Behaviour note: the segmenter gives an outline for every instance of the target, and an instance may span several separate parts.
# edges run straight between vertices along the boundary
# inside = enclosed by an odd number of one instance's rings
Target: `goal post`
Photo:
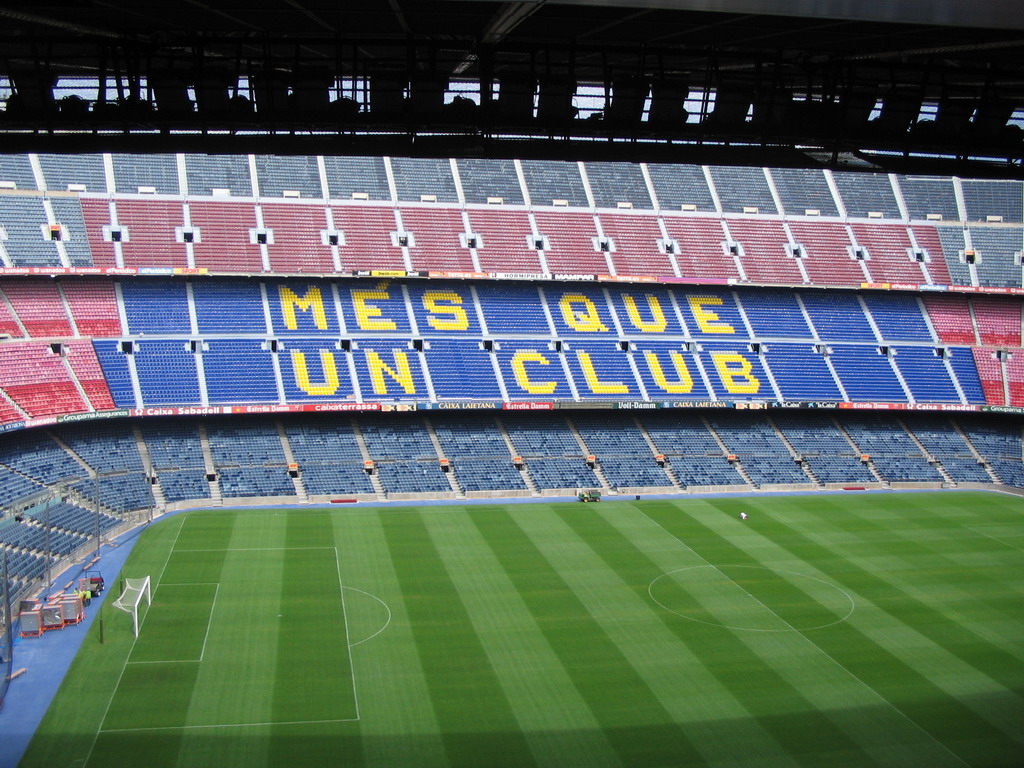
[[[123,592],[113,603],[114,607],[132,615],[133,634],[138,638],[139,630],[138,608],[140,603],[144,598],[147,606],[151,603],[150,576],[133,579],[125,579]]]

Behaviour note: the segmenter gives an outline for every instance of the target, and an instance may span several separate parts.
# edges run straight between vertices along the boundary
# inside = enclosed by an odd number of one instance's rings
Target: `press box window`
[[[345,245],[345,237],[343,232],[338,230],[321,230],[321,244],[328,246],[341,246]]]
[[[196,227],[179,227],[175,229],[175,238],[178,243],[197,243],[202,242],[201,237],[200,229]]]

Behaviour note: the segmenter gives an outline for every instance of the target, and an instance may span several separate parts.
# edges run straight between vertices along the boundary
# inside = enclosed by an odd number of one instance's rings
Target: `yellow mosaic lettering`
[[[733,394],[753,394],[759,391],[762,382],[751,374],[752,363],[739,353],[717,353],[711,352],[711,357],[727,391]]]
[[[589,353],[582,351],[577,351],[577,356],[584,374],[587,384],[591,391],[596,394],[629,394],[629,386],[623,382],[604,382],[600,381],[594,367]]]
[[[460,295],[452,291],[426,291],[423,297],[423,304],[430,314],[427,319],[428,324],[437,330],[454,331],[462,331],[469,329],[469,320],[465,309],[461,306],[463,299]],[[436,315],[448,315],[451,319],[443,319]],[[439,302],[449,302],[445,304]]]
[[[689,394],[693,389],[694,384],[683,354],[677,351],[670,351],[669,355],[674,367],[677,381],[669,382],[657,354],[648,350],[644,355],[655,383],[664,391],[671,394]]]
[[[399,350],[394,351],[396,370],[387,364],[375,350],[367,350],[366,355],[368,368],[374,393],[380,395],[388,395],[388,390],[385,373],[398,384],[406,394],[416,394],[415,384],[407,354]]]
[[[310,286],[303,296],[298,296],[289,286],[279,285],[279,299],[286,328],[290,330],[298,330],[298,323],[296,313],[296,308],[302,311],[311,311],[317,328],[321,330],[328,330],[328,323],[321,291],[318,286]]]
[[[651,294],[645,294],[652,320],[644,320],[641,316],[635,298],[629,294],[624,294],[623,299],[630,322],[643,333],[659,333],[664,332],[667,326],[667,320],[657,297]]]
[[[324,376],[323,383],[313,384],[310,379],[305,353],[294,349],[290,354],[297,384],[307,394],[315,396],[330,396],[336,393],[340,385],[334,354],[327,350],[320,350],[319,354]]]
[[[608,332],[609,328],[602,323],[597,307],[592,300],[581,294],[565,294],[559,302],[562,315],[567,325],[580,332]],[[577,309],[578,304],[581,308]]]
[[[526,370],[526,363],[535,363],[541,365],[550,365],[550,360],[540,353],[532,350],[520,350],[515,353],[511,360],[511,366],[518,384],[521,389],[531,394],[536,394],[540,395],[553,393],[557,387],[557,381],[539,382],[531,381]]]
[[[355,290],[351,292],[357,323],[362,330],[397,330],[397,325],[392,319],[372,319],[382,317],[383,313],[379,306],[368,303],[372,300],[390,300],[390,293],[382,288],[378,290]]]
[[[727,334],[735,334],[735,328],[722,321],[715,311],[704,308],[708,306],[720,306],[724,304],[722,297],[698,296],[690,296],[688,299],[689,305],[696,321],[701,330],[706,333]]]

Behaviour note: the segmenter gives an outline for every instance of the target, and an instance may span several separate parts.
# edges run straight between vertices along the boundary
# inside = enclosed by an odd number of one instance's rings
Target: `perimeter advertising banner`
[[[120,409],[83,413],[47,416],[0,424],[0,434],[36,427],[128,417],[203,416],[221,415],[353,412],[413,412],[419,410],[472,410],[515,411],[584,410],[730,409],[741,410],[784,409],[825,409],[932,412],[982,412],[1024,415],[1024,407],[930,403],[864,403],[817,401],[786,402],[770,401],[761,402],[688,400],[642,401],[517,401],[507,402],[489,400],[483,401],[399,402],[355,402],[283,404],[248,404],[217,406],[170,406]]]

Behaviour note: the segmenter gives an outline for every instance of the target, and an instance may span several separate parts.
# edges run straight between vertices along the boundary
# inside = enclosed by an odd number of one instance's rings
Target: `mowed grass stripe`
[[[407,610],[381,521],[377,514],[352,514],[341,512],[332,515],[335,542],[339,542],[343,583],[350,587],[346,596],[346,607],[349,618],[350,639],[359,644],[352,648],[353,662],[357,670],[361,720],[345,727],[357,729],[363,740],[363,758],[366,768],[393,768],[397,766],[416,766],[420,768],[440,768],[447,765],[447,756]],[[373,623],[359,624],[358,600],[375,602],[368,594],[378,598],[388,607],[383,613],[366,611],[362,614]],[[353,589],[363,590],[367,595],[354,594]]]
[[[960,760],[866,685],[811,642],[844,626],[845,621],[829,627],[801,632],[794,631],[782,633],[739,632],[735,635],[745,644],[750,646],[765,663],[770,665],[817,708],[859,744],[873,759],[868,763],[903,768],[911,766],[963,766]],[[781,561],[787,569],[801,568],[810,575],[816,575],[816,569],[810,563],[793,563],[791,556],[731,514],[725,515],[702,500],[691,500],[682,504],[640,503],[636,505],[640,520],[634,523],[628,515],[614,518],[615,525],[635,538],[647,529],[674,536],[677,544],[698,557],[708,552],[707,559],[732,571],[726,564],[741,564],[750,568],[771,567]],[[712,552],[716,535],[736,544],[743,542],[742,550]],[[739,676],[743,669],[722,656],[723,674]],[[767,717],[780,717],[772,714],[771,689],[760,690],[766,696],[764,704]],[[806,734],[806,744],[825,748],[812,731]],[[702,530],[701,525],[718,528],[723,534],[712,534]],[[862,609],[858,608],[847,621],[862,616]],[[772,608],[773,603],[766,603],[761,609]],[[788,727],[799,728],[799,723],[789,723]]]
[[[700,665],[701,671],[714,677],[722,689],[721,697],[735,700],[735,716],[724,723],[732,735],[731,745],[737,754],[723,758],[739,759],[745,754],[757,754],[765,763],[775,765],[812,755],[827,743],[830,765],[860,767],[875,762],[862,745],[876,728],[878,722],[851,722],[850,713],[817,708],[825,703],[816,693],[822,682],[817,676],[810,680],[798,655],[800,641],[790,633],[735,632],[723,627],[694,623],[660,609],[656,612],[661,622],[692,653],[691,665]],[[600,514],[560,508],[559,515],[642,600],[650,600],[647,590],[653,575],[693,562],[694,554],[627,504],[604,507]],[[737,586],[729,597],[754,614],[772,612],[750,600]],[[649,550],[660,553],[655,560],[645,553]],[[674,545],[666,550],[662,546],[667,539]],[[828,685],[843,683],[833,678]]]
[[[605,564],[589,543],[580,537],[555,512],[572,509],[583,517],[597,514],[589,505],[554,505],[543,508],[534,506],[509,509],[510,515],[596,623],[597,628],[610,639],[679,729],[679,733],[699,755],[699,761],[711,765],[756,766],[768,760],[781,767],[794,762],[788,752],[758,727],[749,728],[751,715],[705,667],[714,652],[701,659],[668,628],[658,614],[659,608]],[[655,723],[648,731],[650,738],[666,743],[666,728]],[[618,698],[618,690],[610,684],[607,695]],[[657,574],[652,571],[642,577],[645,584]],[[628,695],[615,703],[628,707]],[[664,536],[660,543],[677,546]],[[686,764],[669,760],[668,765]]]
[[[424,521],[458,591],[538,764],[552,768],[566,768],[570,766],[617,767],[640,764],[635,760],[620,759],[588,704],[593,698],[593,685],[584,684],[565,667],[565,655],[558,652],[565,640],[552,648],[551,635],[572,635],[581,653],[574,663],[590,657],[594,648],[593,638],[573,615],[556,616],[548,613],[539,616],[531,610],[531,594],[537,590],[553,593],[568,591],[560,579],[537,574],[543,584],[527,593],[506,560],[493,550],[488,532],[506,516],[501,507],[484,507],[457,514],[427,516]],[[609,702],[607,681],[600,698]],[[589,670],[590,676],[600,676],[601,670],[595,666]]]
[[[1024,554],[966,528],[971,522],[960,514],[950,516],[944,502],[960,495],[905,494],[898,497],[900,512],[885,518],[876,513],[868,514],[862,505],[841,504],[839,499],[823,499],[813,506],[802,498],[792,507],[793,513],[779,517],[779,522],[804,530],[803,522],[812,518],[816,523],[811,539],[825,542],[862,566],[885,573],[887,578],[898,580],[902,588],[921,593],[921,599],[928,600],[930,589],[945,609],[954,607],[980,612],[978,619],[1021,618],[1020,601],[1024,580],[1020,575],[1024,570]],[[991,505],[991,495],[974,497],[976,522],[985,521],[976,512]],[[850,533],[857,535],[857,544],[830,543]],[[1024,536],[1024,519],[1018,516],[1017,528]],[[892,497],[883,497],[885,507],[893,503]],[[970,580],[960,578],[963,571],[970,572]]]
[[[324,719],[357,719],[359,715],[356,684],[351,659],[346,612],[337,550],[334,546],[333,528],[329,519],[321,514],[291,513],[286,518],[285,549],[275,616],[271,617],[271,631],[277,631],[277,651],[272,713],[274,722],[301,722]],[[266,591],[272,592],[273,581],[263,585]]]
[[[178,584],[171,586],[164,584],[151,589],[152,603],[145,616],[147,625],[134,646],[128,660],[128,664],[177,662],[184,663],[197,663],[201,661],[218,591],[218,584]],[[207,608],[207,622],[203,622],[200,615],[204,604]]]
[[[222,543],[224,562],[219,580],[217,601],[206,646],[206,651],[190,706],[187,724],[193,731],[219,725],[242,725],[272,721],[270,698],[273,688],[273,662],[276,652],[276,637],[270,633],[271,623],[269,614],[276,613],[277,584],[282,577],[284,554],[280,549],[253,552],[240,548],[249,538],[253,529],[268,524],[262,520],[249,520],[240,512],[235,518],[236,526],[230,540]],[[199,743],[208,736],[191,733],[187,738],[190,745]],[[239,730],[235,735],[224,737],[242,739],[246,734]],[[268,600],[266,584],[275,584]],[[278,523],[279,539],[283,539],[283,530]]]
[[[576,560],[570,555],[564,559],[546,555],[516,521],[535,510],[517,510],[514,516],[505,509],[471,509],[470,515],[529,609],[532,616],[624,765],[708,764],[707,755],[701,753],[617,643],[613,640],[563,576],[563,570],[572,568]],[[646,638],[662,659],[672,658],[676,652],[671,643],[660,645],[653,634]],[[566,546],[566,553],[586,543],[571,535],[560,538]],[[685,695],[681,689],[675,695],[681,698]]]
[[[904,580],[876,572],[870,574],[873,582],[881,583],[872,602],[886,613],[864,628],[865,634],[877,641],[885,642],[903,662],[950,696],[960,699],[975,712],[1011,738],[1019,738],[1024,717],[1024,666],[1016,655],[990,643],[973,629],[973,624],[962,624],[957,614],[945,601],[937,600],[932,604],[916,598],[915,590],[903,586]],[[976,579],[970,569],[964,568],[958,573],[947,576],[958,585],[966,584],[980,595],[991,589],[987,579]],[[913,542],[907,542],[908,555],[927,574],[943,571],[942,556],[936,555],[933,563],[917,550]],[[1024,603],[1017,600],[1017,610],[1024,608]],[[794,529],[794,538],[803,536]],[[1019,636],[1019,630],[1010,636]],[[976,695],[984,690],[985,696]]]
[[[1021,753],[1021,745],[969,707],[969,703],[957,700],[903,660],[890,648],[872,638],[856,626],[866,618],[855,613],[851,620],[805,635],[813,645],[857,679],[917,726],[934,744],[923,741],[919,745],[923,752],[938,745],[970,765],[1010,765]],[[788,538],[781,546],[841,584],[852,594],[890,593],[893,588],[825,547],[814,543],[790,529]],[[700,554],[712,562],[734,563],[755,562],[745,551],[704,523],[703,516],[692,514],[686,517],[671,514],[671,510],[655,506],[645,512],[680,538],[700,539]],[[766,509],[742,499],[706,500],[700,503],[733,518],[739,510],[763,513]],[[938,753],[932,764],[940,764],[944,754]],[[932,616],[933,620],[943,621],[940,616]]]
[[[348,620],[331,518],[323,513],[290,512],[285,518],[284,559],[277,604],[277,652],[271,712],[276,723],[353,719],[358,717],[357,687],[349,645]],[[362,765],[362,744],[356,723],[310,722],[300,726],[277,726],[272,729],[265,757],[268,766],[309,764],[314,765],[338,764],[357,768]]]
[[[893,600],[902,601],[901,593],[909,594],[920,603],[933,607],[949,619],[938,631],[966,631],[1017,659],[1019,668],[1024,668],[1024,646],[1010,639],[1024,636],[1024,552],[1016,553],[998,542],[976,535],[962,525],[972,521],[943,514],[946,509],[942,502],[960,494],[926,495],[924,500],[909,494],[900,497],[901,519],[907,521],[892,531],[878,515],[863,515],[860,510],[822,500],[817,506],[799,505],[798,516],[790,515],[779,521],[803,532],[802,520],[814,519],[816,532],[804,534],[815,541],[829,546],[860,567],[875,574],[901,591],[892,593]],[[854,529],[863,544],[829,543]],[[991,505],[992,495],[978,495],[973,503],[984,509]],[[994,660],[983,647],[980,656],[983,664]],[[1014,666],[1001,659],[997,666],[1004,671]],[[1024,535],[1024,517],[1020,517],[1016,526]],[[879,556],[874,553],[880,549],[890,554]],[[988,675],[994,670],[978,667]],[[969,645],[953,642],[965,648]]]
[[[965,617],[945,595],[963,591],[976,593],[978,603],[985,606],[985,595],[999,589],[987,577],[977,575],[971,568],[949,564],[947,558],[895,533],[891,537],[907,554],[903,566],[884,570],[863,567],[860,572],[869,576],[867,596],[886,614],[873,620],[863,631],[872,637],[885,639],[895,655],[952,696],[961,696],[981,715],[1013,737],[1020,732],[1019,723],[1024,721],[1024,702],[1019,693],[1024,687],[1024,667],[1018,652],[1005,649],[1006,642],[992,643],[974,628],[976,617]],[[906,498],[877,497],[876,507],[899,502],[900,514],[890,511],[900,530],[907,530],[905,520],[931,520],[942,499],[931,499],[926,508]],[[798,527],[779,522],[780,539],[802,557],[812,556],[806,545],[822,547],[822,534],[805,534]],[[1021,616],[1024,600],[1008,598],[1005,611],[997,612],[999,623],[1008,634],[1004,638],[1019,637],[1023,625],[1018,619],[1008,626],[1008,614]],[[868,513],[864,520],[857,510],[844,510],[844,516],[870,531],[884,530],[876,511]],[[916,584],[915,573],[937,585],[938,598],[923,596]],[[860,558],[846,557],[848,566],[860,567]],[[981,542],[961,540],[967,551]],[[981,497],[976,500],[985,507],[992,499]],[[1021,582],[1020,572],[1005,577]],[[975,696],[980,687],[988,694],[984,697]]]
[[[475,766],[527,768],[536,764],[507,699],[455,588],[434,546],[421,515],[414,513],[383,515],[381,519],[403,596],[423,670],[442,732],[449,764],[453,766]]]

